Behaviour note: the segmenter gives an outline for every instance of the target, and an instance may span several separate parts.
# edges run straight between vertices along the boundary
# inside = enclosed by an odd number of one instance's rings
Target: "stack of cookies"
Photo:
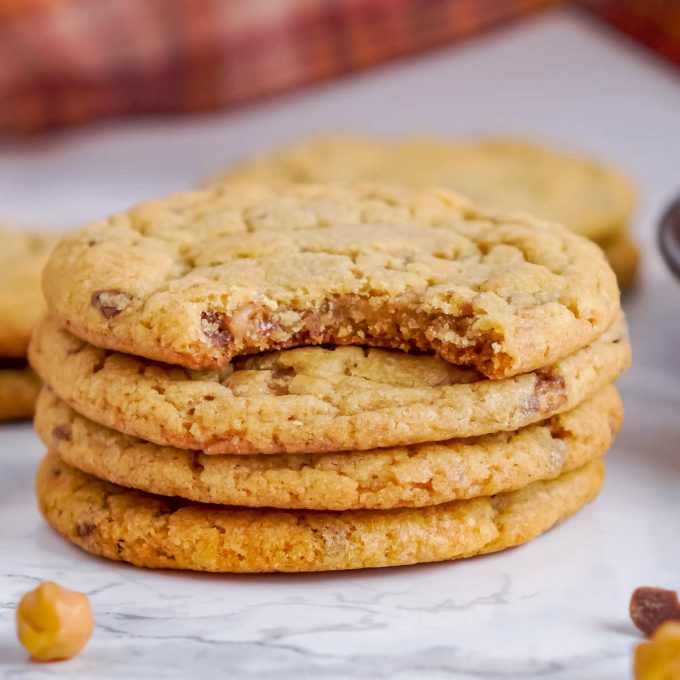
[[[28,365],[26,354],[31,330],[44,312],[44,303],[40,288],[40,274],[54,241],[49,236],[20,232],[0,227],[0,421],[7,421],[31,417],[40,385],[37,377]]]
[[[50,317],[34,333],[29,358],[46,385],[39,399],[35,426],[49,451],[37,474],[37,494],[44,517],[67,539],[93,553],[143,566],[231,572],[335,570],[440,561],[496,551],[531,540],[593,500],[603,480],[603,458],[622,420],[622,409],[613,382],[629,364],[630,351],[615,277],[598,246],[560,226],[530,218],[488,212],[447,191],[375,185],[221,185],[148,203],[68,236],[54,251],[43,276]]]
[[[591,159],[546,146],[519,140],[489,139],[453,142],[439,139],[425,139],[386,141],[350,137],[314,139],[245,163],[222,173],[216,181],[301,182],[354,181],[361,180],[424,184],[443,186],[462,193],[481,205],[504,210],[520,211],[558,222],[593,240],[601,246],[617,276],[621,288],[626,289],[633,283],[638,265],[638,251],[630,236],[630,222],[636,200],[635,187],[619,170]]]

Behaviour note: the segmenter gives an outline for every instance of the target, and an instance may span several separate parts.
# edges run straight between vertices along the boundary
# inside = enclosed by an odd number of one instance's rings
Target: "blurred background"
[[[333,0],[0,0],[0,221],[49,229],[68,229],[141,200],[198,184],[234,162],[312,136],[337,132],[384,136],[424,135],[458,139],[486,135],[534,140],[590,155],[628,172],[641,188],[641,201],[633,227],[637,240],[652,244],[655,223],[680,182],[680,2],[671,0]],[[653,254],[651,271],[664,270]]]
[[[583,0],[577,3],[540,0],[145,0],[0,0],[0,129],[7,134],[38,132],[119,115],[192,112],[234,107],[344,75],[475,36],[514,20],[519,21],[550,5],[574,4],[584,18],[598,20],[621,31],[680,66],[680,7],[675,0]]]

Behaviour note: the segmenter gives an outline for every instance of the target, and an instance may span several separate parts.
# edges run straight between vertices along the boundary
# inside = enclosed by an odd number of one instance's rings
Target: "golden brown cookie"
[[[41,271],[56,240],[54,236],[8,230],[0,228],[0,357],[25,357],[31,329],[44,313],[45,306],[40,285]]]
[[[535,481],[555,478],[606,454],[622,422],[623,409],[616,389],[611,385],[571,411],[516,431],[430,444],[356,452],[309,454],[230,456],[210,456],[181,449],[157,446],[103,427],[75,413],[48,388],[44,388],[37,405],[35,427],[46,446],[74,468],[122,486],[168,496],[177,496],[198,502],[240,506],[330,510],[407,507],[418,507],[519,489]]]
[[[640,255],[637,247],[630,237],[628,233],[625,231],[600,243],[606,256],[616,275],[619,285],[622,290],[627,290],[633,285],[638,271]]]
[[[578,233],[598,241],[612,236],[628,223],[635,205],[636,193],[632,183],[616,169],[585,157],[525,141],[496,139],[453,142],[439,139],[375,140],[347,137],[313,139],[247,162],[238,167],[230,169],[214,180],[218,182],[249,181],[273,183],[292,182],[348,182],[360,180],[441,186],[460,192],[482,205],[507,210],[520,211],[562,223]]]
[[[616,279],[599,248],[561,226],[521,216],[490,213],[447,191],[373,185],[290,185],[278,189],[263,185],[225,186],[174,195],[91,225],[61,241],[45,268],[44,289],[51,314],[78,336],[93,344],[195,369],[222,368],[235,356],[302,345],[356,345],[436,352],[452,363],[469,365],[496,379],[544,367],[594,341],[611,323],[620,306]]]
[[[68,540],[91,553],[145,567],[222,572],[320,571],[401,565],[448,560],[501,550],[530,540],[572,514],[594,498],[602,484],[604,467],[600,460],[548,482],[536,482],[518,491],[416,509],[364,510],[338,512],[232,508],[192,503],[133,491],[100,480],[68,466],[56,455],[47,455],[38,470],[36,487],[40,508],[47,521]]]
[[[11,360],[0,358],[0,422],[24,419],[33,417],[35,402],[39,393],[41,384],[39,379],[25,361],[15,359]]]
[[[111,428],[159,444],[202,450],[210,454],[237,453],[317,452],[375,448],[480,435],[503,430],[511,431],[571,408],[615,380],[630,362],[630,349],[623,317],[596,341],[550,367],[504,380],[489,381],[470,369],[461,369],[430,355],[409,355],[402,352],[343,347],[334,350],[312,347],[241,358],[220,372],[195,372],[93,347],[48,321],[38,326],[29,349],[33,367],[61,398],[82,415]]]

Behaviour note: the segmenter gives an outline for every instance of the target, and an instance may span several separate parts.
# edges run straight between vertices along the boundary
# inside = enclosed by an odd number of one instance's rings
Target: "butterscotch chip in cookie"
[[[511,431],[568,410],[615,380],[631,361],[625,322],[621,316],[606,332],[589,345],[549,367],[507,379],[490,381],[471,369],[457,367],[431,355],[409,355],[401,352],[351,347],[331,349],[307,347],[237,359],[223,370],[196,372],[94,347],[47,320],[34,333],[30,350],[31,363],[46,383],[75,410],[95,422],[158,444],[201,450],[209,454],[232,454],[361,450],[474,436],[501,431]]]
[[[223,369],[233,357],[302,345],[357,345],[439,353],[448,362],[471,366],[492,378],[502,378],[544,367],[591,343],[610,325],[618,311],[618,288],[612,271],[598,247],[558,225],[518,215],[504,215],[482,210],[446,190],[401,188],[379,185],[291,185],[279,188],[264,185],[218,186],[140,205],[130,211],[93,224],[63,240],[47,263],[43,286],[51,314],[78,337],[97,345],[195,369]]]
[[[103,481],[71,468],[55,455],[47,455],[38,471],[36,487],[40,508],[47,521],[67,539],[91,553],[145,567],[221,572],[318,571],[401,565],[448,560],[501,550],[530,540],[571,515],[595,497],[602,483],[604,468],[599,460],[551,481],[534,483],[518,491],[417,509],[361,510],[338,512],[232,508],[186,502],[134,491]]]
[[[356,452],[256,456],[210,455],[169,447],[161,447],[98,425],[74,412],[48,388],[44,388],[37,406],[35,426],[43,442],[69,465],[122,486],[169,496],[178,496],[199,502],[241,506],[331,510],[370,508],[418,507],[519,489],[534,481],[551,479],[605,455],[622,421],[622,406],[616,390],[610,386],[571,411],[516,431],[430,444]]]

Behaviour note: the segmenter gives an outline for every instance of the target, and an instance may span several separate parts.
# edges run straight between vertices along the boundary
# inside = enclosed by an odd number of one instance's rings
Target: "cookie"
[[[33,416],[35,402],[40,390],[40,382],[37,376],[28,366],[25,360],[16,360],[0,359],[0,421],[9,421],[29,418]]]
[[[236,453],[321,452],[385,447],[510,431],[570,409],[615,380],[630,362],[630,350],[625,323],[621,316],[609,330],[588,346],[545,369],[493,382],[472,370],[459,368],[431,355],[409,355],[401,352],[351,347],[331,349],[308,347],[242,358],[218,372],[196,372],[94,347],[65,331],[52,320],[40,324],[31,338],[30,361],[43,380],[77,412],[110,428],[160,444],[202,450],[209,454]]]
[[[68,540],[91,553],[145,567],[222,572],[320,571],[401,565],[448,560],[501,550],[530,540],[571,515],[595,497],[602,483],[604,467],[600,460],[548,482],[536,482],[518,491],[416,509],[368,510],[337,512],[231,508],[187,502],[134,491],[103,481],[72,468],[55,455],[48,455],[38,469],[36,487],[40,508],[47,521]]]
[[[31,329],[44,313],[44,303],[40,283],[41,271],[57,238],[51,236],[0,229],[0,357],[25,357]]]
[[[491,378],[502,378],[543,367],[589,344],[610,325],[620,305],[616,280],[599,247],[557,225],[521,216],[505,216],[483,211],[445,190],[399,188],[376,185],[292,185],[278,189],[262,185],[216,188],[170,196],[93,224],[61,241],[46,266],[43,286],[50,312],[74,334],[96,345],[195,369],[224,368],[234,356],[303,345],[361,345],[415,351],[435,351],[452,363],[473,366]]]
[[[623,417],[621,401],[614,387],[608,387],[571,411],[516,431],[407,447],[343,453],[234,456],[209,456],[181,449],[157,446],[103,427],[75,413],[48,388],[44,388],[37,405],[35,427],[46,446],[74,468],[125,487],[168,496],[177,496],[198,502],[240,506],[327,510],[376,509],[425,506],[519,489],[535,481],[551,479],[603,456],[611,445]]]
[[[622,229],[630,220],[636,201],[635,189],[630,181],[617,170],[587,158],[536,144],[510,140],[488,140],[452,142],[434,139],[383,141],[349,137],[314,139],[245,163],[222,174],[215,181],[298,182],[350,182],[360,180],[441,186],[458,191],[483,205],[506,210],[517,210],[560,222],[580,234],[596,240],[607,238]]]
[[[616,235],[600,244],[603,249],[604,253],[617,277],[621,290],[627,290],[632,286],[635,280],[639,264],[639,251],[637,247],[630,237],[625,231],[620,234]]]

